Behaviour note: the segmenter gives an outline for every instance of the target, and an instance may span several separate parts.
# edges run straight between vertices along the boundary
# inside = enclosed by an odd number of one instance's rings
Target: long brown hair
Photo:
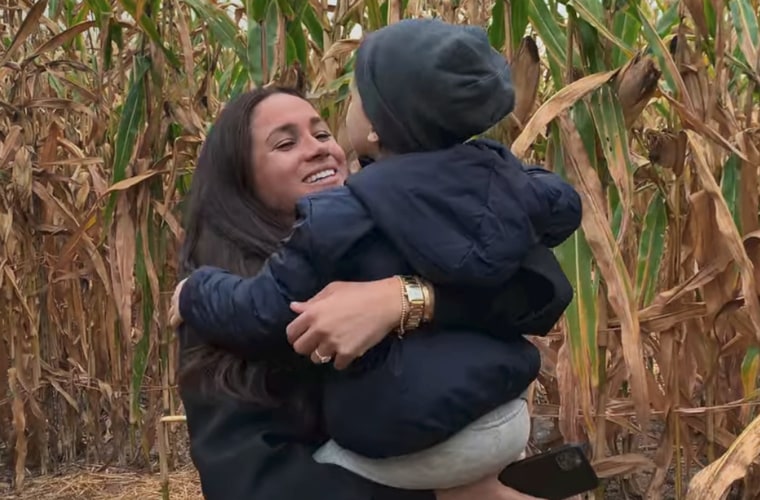
[[[212,127],[202,147],[186,202],[185,237],[180,253],[180,275],[184,277],[201,265],[218,266],[243,277],[255,275],[289,230],[260,200],[255,192],[251,169],[253,161],[252,116],[257,105],[271,95],[283,93],[304,98],[297,90],[280,87],[266,87],[244,93],[227,104]],[[307,366],[296,355],[286,359],[251,362],[226,351],[200,343],[189,326],[185,325],[180,330],[180,362],[179,381],[181,388],[200,390],[210,395],[218,391],[242,400],[277,405],[282,394],[292,388],[284,388],[281,374],[291,372],[300,365]]]

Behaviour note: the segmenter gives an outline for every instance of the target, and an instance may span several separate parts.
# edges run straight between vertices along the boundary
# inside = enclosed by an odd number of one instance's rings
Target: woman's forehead
[[[262,101],[256,108],[253,114],[253,125],[255,130],[264,132],[266,135],[273,130],[287,125],[294,126],[310,126],[316,121],[321,121],[321,118],[314,108],[306,101],[298,97],[286,94],[275,94]]]

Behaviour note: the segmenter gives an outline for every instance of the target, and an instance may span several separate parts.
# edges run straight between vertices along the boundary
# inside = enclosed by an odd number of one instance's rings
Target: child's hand
[[[344,369],[354,360],[376,345],[398,325],[401,315],[401,304],[398,278],[390,278],[371,282],[333,282],[305,303],[291,303],[291,309],[300,315],[289,324],[286,330],[288,339],[295,351],[303,355],[310,355],[314,363],[324,363],[334,359],[335,369]]]

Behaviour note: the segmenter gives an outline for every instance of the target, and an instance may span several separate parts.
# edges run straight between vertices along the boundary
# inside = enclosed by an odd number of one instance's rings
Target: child
[[[180,314],[204,341],[251,358],[267,356],[261,349],[263,337],[273,352],[286,346],[284,328],[294,317],[289,303],[308,299],[332,280],[364,281],[415,273],[438,285],[498,288],[514,276],[530,255],[563,242],[580,224],[581,202],[572,187],[553,174],[539,168],[525,169],[505,148],[489,140],[467,140],[493,126],[511,111],[514,99],[507,62],[490,46],[483,30],[431,20],[405,20],[368,35],[359,48],[347,124],[352,144],[359,155],[375,161],[347,180],[346,186],[307,196],[298,203],[299,219],[292,234],[256,277],[244,279],[214,268],[202,267],[191,274],[179,293]],[[540,359],[519,359],[511,353],[510,344],[520,332],[508,332],[504,338],[455,330],[425,331],[425,307],[410,299],[416,293],[425,296],[423,284],[402,280],[405,310],[400,319],[401,330],[418,329],[411,335],[389,336],[345,370],[325,373],[323,411],[326,429],[333,439],[315,455],[318,461],[335,463],[383,484],[400,488],[434,489],[459,486],[496,472],[516,457],[503,454],[515,444],[501,441],[488,450],[493,434],[478,433],[486,428],[497,431],[517,410],[511,404],[537,375]],[[514,375],[528,363],[530,379]],[[324,362],[332,353],[314,353]]]

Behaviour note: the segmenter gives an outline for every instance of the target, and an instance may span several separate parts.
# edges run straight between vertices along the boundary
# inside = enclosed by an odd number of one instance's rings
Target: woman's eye
[[[328,132],[320,132],[316,134],[315,133],[315,137],[319,139],[324,141],[328,140],[333,136]]]
[[[277,144],[275,148],[275,149],[280,150],[287,150],[292,148],[295,144],[295,142],[291,140],[287,140],[289,141],[284,141]]]

